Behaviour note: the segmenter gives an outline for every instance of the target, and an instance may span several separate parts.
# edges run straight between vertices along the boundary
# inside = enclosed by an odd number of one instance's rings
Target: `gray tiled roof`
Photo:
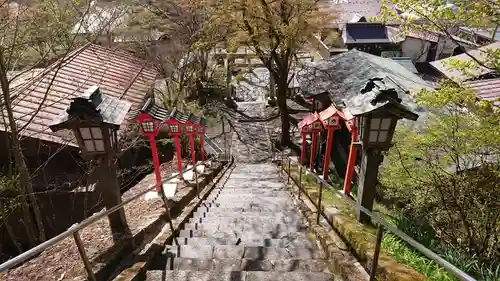
[[[488,50],[497,51],[500,47],[500,42],[496,42],[489,45],[480,48],[476,50],[469,51],[468,54],[465,53],[447,58],[431,62],[430,64],[448,78],[463,81],[486,74],[494,72],[494,70],[486,68],[474,62],[470,56],[472,56],[481,62],[487,61]],[[460,69],[450,68],[449,62],[454,61],[472,62],[476,68],[467,69],[467,73],[463,73]]]
[[[402,102],[410,110],[420,115],[424,111],[415,102],[415,98],[413,94],[423,88],[433,89],[433,88],[418,76],[399,64],[393,60],[376,56],[355,50],[350,51],[336,56],[329,59],[315,62],[309,64],[300,71],[298,79],[301,85],[301,89],[312,94],[328,91],[333,102],[337,104],[343,103],[353,111],[363,112],[363,107],[369,103],[366,95],[361,95],[360,91],[371,78],[382,78],[386,81],[390,81],[397,90]]]

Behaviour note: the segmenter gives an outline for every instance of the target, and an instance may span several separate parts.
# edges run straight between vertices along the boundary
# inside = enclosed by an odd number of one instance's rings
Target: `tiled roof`
[[[340,104],[344,103],[350,109],[353,107],[359,107],[370,102],[366,99],[366,95],[360,95],[360,91],[371,78],[382,78],[386,81],[390,81],[398,91],[399,97],[403,100],[403,104],[408,106],[410,110],[419,114],[424,111],[415,102],[413,94],[423,88],[433,89],[433,88],[418,76],[399,64],[393,60],[376,56],[356,50],[350,50],[350,51],[325,60],[314,62],[306,66],[299,74],[298,80],[301,84],[301,88],[312,93],[320,93],[326,91],[330,93],[331,100],[336,104]]]
[[[155,98],[148,98],[145,102],[140,111],[148,114],[153,118],[159,120],[167,120],[169,117],[169,113],[167,109],[159,106],[155,104],[154,99]]]
[[[73,98],[80,96],[90,87],[96,85],[107,95],[130,102],[132,107],[128,114],[136,113],[143,102],[144,96],[148,93],[158,73],[156,69],[146,62],[126,52],[91,44],[74,51],[64,58],[55,62],[39,75],[23,85],[18,85],[15,90],[11,93],[14,116],[18,123],[18,128],[22,128],[20,133],[24,136],[61,144],[68,144],[72,146],[76,146],[71,136],[64,132],[52,133],[48,126],[62,111],[67,109]],[[0,120],[0,130],[6,130],[6,126]]]
[[[495,43],[482,47],[476,50],[468,51],[469,55],[466,53],[440,60],[431,62],[430,64],[448,78],[451,79],[455,79],[461,81],[465,81],[469,79],[494,72],[493,70],[484,67],[476,64],[477,68],[473,69],[468,69],[468,73],[464,73],[457,69],[450,69],[449,62],[452,60],[465,61],[469,62],[474,60],[469,56],[472,56],[480,61],[484,60],[487,54],[486,51],[490,49],[493,50],[498,50],[500,47],[500,42],[495,42]]]
[[[500,107],[500,78],[496,78],[492,79],[488,79],[472,81],[466,82],[465,85],[475,91],[478,98],[490,101],[494,103],[494,105]]]

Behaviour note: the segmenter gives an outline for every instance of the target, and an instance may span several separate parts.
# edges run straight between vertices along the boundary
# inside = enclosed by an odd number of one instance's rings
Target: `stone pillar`
[[[379,165],[382,161],[381,151],[377,149],[370,148],[368,149],[363,149],[361,163],[358,187],[358,196],[357,200],[360,205],[367,209],[371,211],[373,210],[373,205],[376,193],[376,188]],[[356,210],[357,219],[359,222],[366,223],[370,223],[370,217],[364,213],[359,209]]]
[[[113,207],[122,203],[120,189],[117,178],[116,167],[112,157],[108,154],[99,162],[100,179],[97,186],[99,191],[102,193],[104,205],[108,210]],[[118,243],[124,239],[128,239],[131,238],[131,233],[129,229],[125,215],[124,209],[120,207],[120,209],[108,215],[109,222],[113,237],[114,242]]]

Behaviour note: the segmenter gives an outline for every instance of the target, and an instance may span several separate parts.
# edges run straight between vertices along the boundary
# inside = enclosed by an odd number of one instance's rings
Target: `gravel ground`
[[[54,246],[49,248],[36,257],[16,268],[5,273],[0,273],[0,280],[5,281],[51,281],[56,280],[60,281],[86,274],[77,248],[72,237],[69,237]],[[101,254],[113,244],[107,218],[103,218],[79,232],[90,261]],[[137,233],[146,221],[158,216],[162,212],[163,206],[161,200],[151,201],[137,200],[132,202],[124,207],[129,226],[133,234]],[[147,189],[155,183],[155,178],[154,173],[151,173],[124,194],[121,199],[125,200]],[[172,162],[162,164],[162,176],[167,177],[176,171],[176,166],[173,160]]]

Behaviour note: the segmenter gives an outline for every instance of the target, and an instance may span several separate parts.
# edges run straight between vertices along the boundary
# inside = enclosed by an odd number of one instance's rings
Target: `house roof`
[[[404,104],[413,112],[422,115],[423,109],[416,104],[413,94],[423,88],[430,89],[433,88],[417,75],[413,73],[400,64],[393,60],[376,56],[356,50],[350,50],[350,51],[336,56],[329,59],[315,62],[308,64],[300,73],[298,78],[301,84],[301,88],[312,93],[319,93],[328,91],[333,102],[337,105],[345,104],[350,109],[352,113],[356,115],[355,110],[357,107],[357,112],[362,112],[365,105],[371,103],[367,99],[369,95],[361,95],[360,90],[364,88],[369,79],[376,78],[383,78],[384,82],[391,83],[393,87],[397,89],[399,96]]]
[[[345,23],[343,30],[343,35],[342,35],[345,44],[356,44],[379,43],[396,43],[404,40],[405,39],[397,40],[400,38],[394,37],[391,31],[387,29],[385,25],[381,23],[365,22],[353,22],[351,23]]]
[[[367,19],[379,16],[380,14],[382,4],[383,0],[328,0],[329,8],[334,10],[337,16],[336,21],[342,23],[350,22],[353,19],[358,19],[364,17]]]
[[[19,85],[11,93],[13,111],[22,136],[41,139],[45,141],[74,146],[78,146],[73,141],[73,137],[63,131],[56,133],[51,132],[48,126],[61,112],[67,109],[73,98],[81,96],[90,87],[96,85],[108,96],[130,102],[132,106],[129,115],[135,113],[142,104],[144,98],[153,84],[158,73],[156,69],[145,61],[137,58],[129,53],[119,50],[106,48],[98,45],[90,44],[73,51],[65,57],[55,62],[36,77],[30,80],[23,85]],[[0,120],[0,130],[9,130],[7,126]]]
[[[500,107],[500,78],[494,78],[492,79],[487,79],[471,81],[465,82],[464,84],[475,92],[478,98],[493,102],[495,106]]]
[[[480,61],[482,61],[486,58],[487,54],[487,50],[496,50],[500,48],[500,42],[496,42],[489,45],[487,45],[478,49],[469,51],[468,54],[466,53],[440,60],[429,63],[445,76],[450,79],[461,81],[465,81],[470,79],[476,77],[494,72],[494,70],[486,68],[474,62],[470,56],[472,56]],[[457,69],[450,69],[449,63],[454,60],[466,62],[470,62],[476,67],[473,69],[468,69],[467,72],[469,73],[464,73]]]

